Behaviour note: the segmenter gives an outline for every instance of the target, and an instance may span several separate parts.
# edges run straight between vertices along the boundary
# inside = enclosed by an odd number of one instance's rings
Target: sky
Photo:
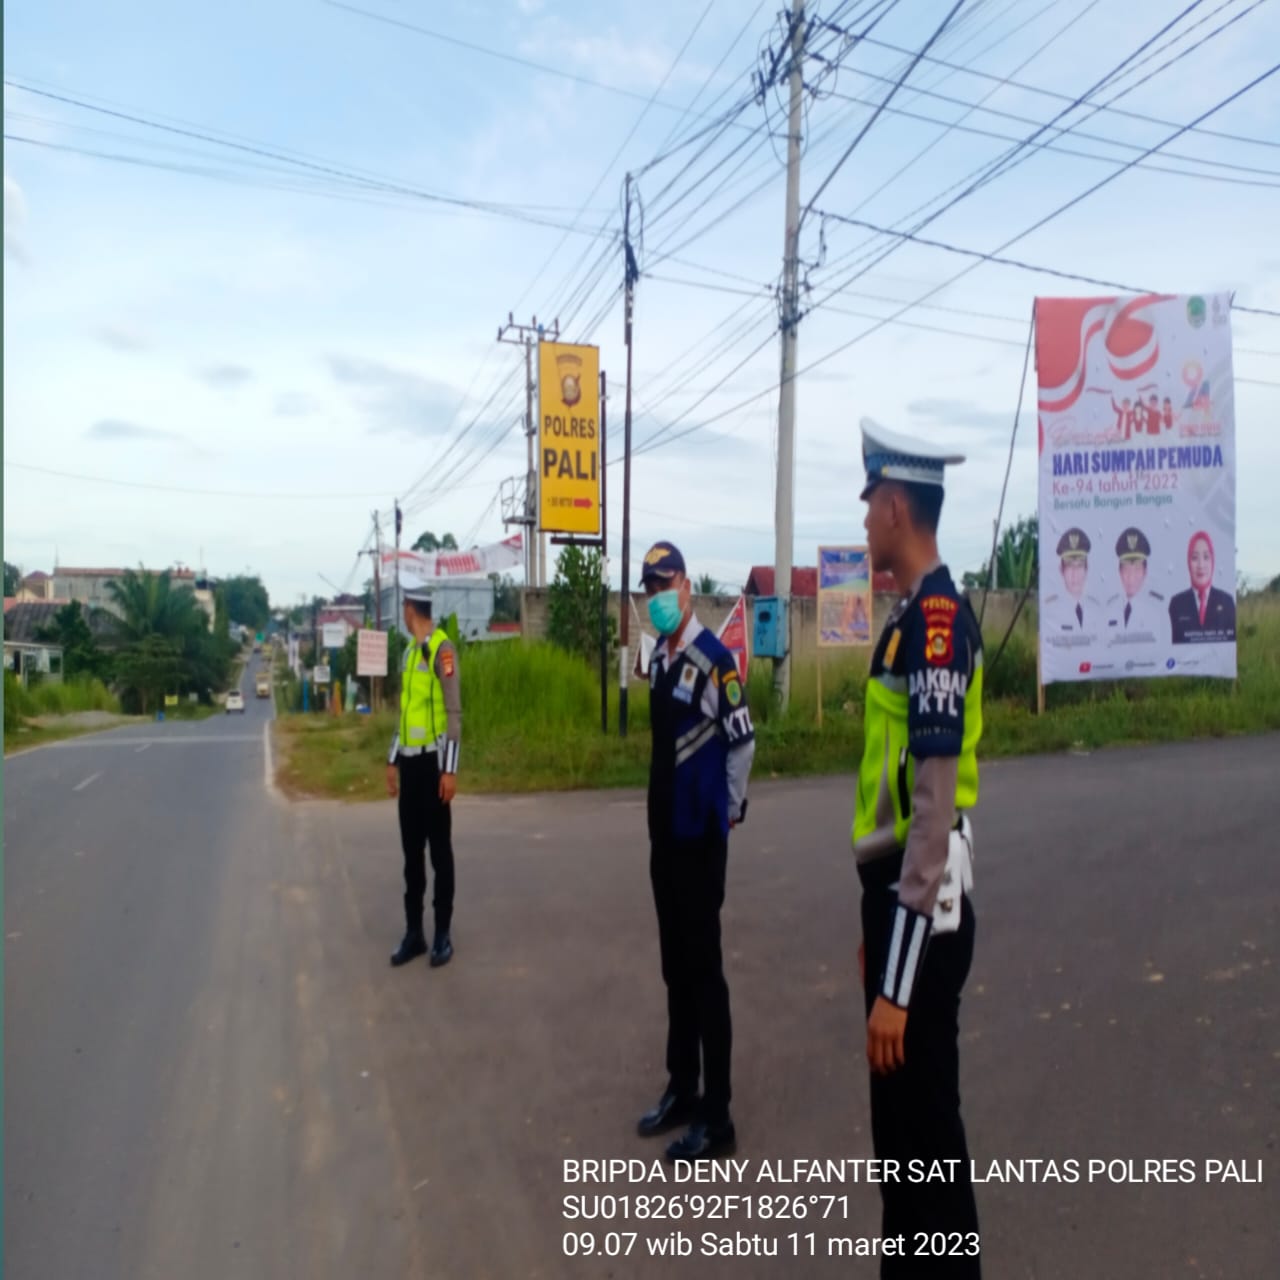
[[[773,563],[786,118],[783,88],[750,97],[785,33],[777,8],[754,0],[552,0],[161,3],[16,0],[4,5],[4,558],[23,567],[175,565],[260,575],[279,605],[362,585],[377,511],[387,537],[393,500],[404,504],[406,543],[426,529],[483,545],[505,536],[500,484],[525,472],[522,351],[495,341],[502,322],[560,319],[563,338],[598,343],[609,384],[610,458],[620,459],[625,376],[620,249],[624,174],[635,173],[631,227],[641,273],[634,306],[632,571],[653,539],[677,540],[692,570],[737,589],[753,564]],[[957,573],[986,559],[1009,455],[1034,297],[1114,292],[951,254],[838,222],[830,214],[908,228],[959,195],[920,235],[991,253],[1270,69],[1280,44],[1280,2],[1208,0],[1134,58],[1186,1],[965,0],[923,60],[872,123],[873,112],[950,7],[879,0],[825,0],[809,40],[800,185],[804,315],[798,331],[794,560],[812,565],[816,546],[862,536],[860,418],[963,449],[969,461],[949,474],[941,548]],[[1236,303],[1280,312],[1280,74],[1165,146],[1007,250],[1030,264],[1167,292],[1234,291]],[[1238,468],[1237,565],[1254,582],[1280,573],[1273,477],[1280,472],[1280,318],[1235,312],[1232,323]],[[1015,441],[1004,519],[1034,513],[1037,492],[1033,369]],[[1125,63],[1124,70],[1008,166],[970,194],[971,178]],[[610,466],[610,577],[620,575],[621,467]]]

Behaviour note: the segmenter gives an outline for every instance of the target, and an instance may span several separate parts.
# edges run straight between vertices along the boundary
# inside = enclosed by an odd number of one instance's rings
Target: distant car
[[[245,713],[245,702],[243,694],[238,690],[233,690],[228,694],[226,702],[226,713],[230,714],[234,712]]]

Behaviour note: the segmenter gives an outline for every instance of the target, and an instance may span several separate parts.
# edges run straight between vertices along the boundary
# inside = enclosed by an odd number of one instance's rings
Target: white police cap
[[[406,601],[411,601],[430,605],[432,601],[432,591],[426,586],[411,587],[402,587],[402,598]]]
[[[863,440],[863,455],[867,481],[861,496],[865,500],[876,484],[883,480],[893,480],[910,483],[944,486],[944,469],[946,465],[957,465],[965,461],[964,455],[922,440],[891,431],[869,418],[862,418],[860,424]]]

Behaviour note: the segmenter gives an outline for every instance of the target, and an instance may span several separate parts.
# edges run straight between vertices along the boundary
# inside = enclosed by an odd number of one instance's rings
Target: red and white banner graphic
[[[1234,677],[1236,670],[1234,403],[1229,294],[1151,296],[1036,300],[1039,440],[1040,645],[1043,683],[1183,674]]]
[[[523,543],[521,534],[517,534],[500,542],[464,551],[421,552],[404,550],[397,552],[393,549],[384,550],[380,556],[381,572],[385,576],[394,572],[398,556],[401,575],[425,581],[436,579],[485,575],[517,567],[523,563]]]

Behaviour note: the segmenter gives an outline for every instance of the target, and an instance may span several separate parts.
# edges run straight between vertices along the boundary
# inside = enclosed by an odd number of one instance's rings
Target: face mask
[[[679,590],[674,588],[657,593],[648,599],[648,609],[650,620],[657,631],[664,636],[672,635],[679,627],[683,613],[679,599]]]

